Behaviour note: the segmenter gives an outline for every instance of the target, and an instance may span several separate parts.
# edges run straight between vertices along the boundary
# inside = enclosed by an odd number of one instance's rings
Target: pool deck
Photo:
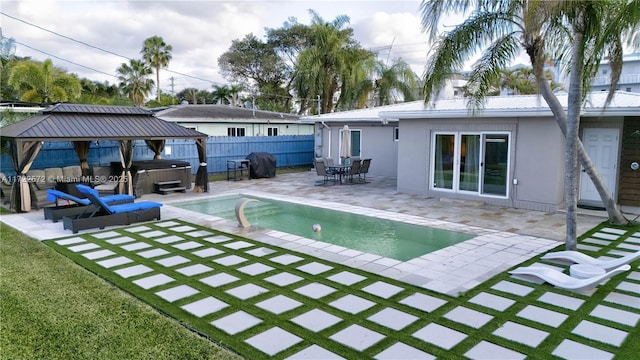
[[[444,294],[456,296],[473,288],[489,278],[560,244],[564,236],[565,215],[561,213],[548,213],[484,205],[477,202],[454,201],[420,197],[396,193],[395,178],[369,177],[368,184],[317,186],[318,176],[312,171],[280,175],[275,178],[212,182],[208,193],[145,194],[140,199],[163,202],[162,218],[183,220],[288,249],[309,254],[327,260],[382,275]],[[237,222],[176,208],[173,203],[233,194],[245,194],[288,201],[443,229],[477,234],[473,239],[403,262],[268,229],[240,228]],[[62,224],[45,221],[41,210],[22,214],[3,215],[0,220],[39,240],[53,239],[72,235],[69,230],[63,230]],[[606,212],[583,212],[578,217],[578,233],[582,234],[606,219]],[[95,229],[80,233],[99,231]]]

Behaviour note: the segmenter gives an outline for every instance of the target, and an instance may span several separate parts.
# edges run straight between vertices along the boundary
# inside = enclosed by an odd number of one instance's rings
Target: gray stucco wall
[[[398,151],[398,177],[397,187],[399,192],[428,197],[450,198],[470,200],[480,200],[490,204],[554,212],[562,201],[563,163],[562,159],[564,155],[563,138],[558,126],[552,118],[500,118],[494,119],[470,118],[468,119],[404,119],[400,121],[400,141]],[[507,132],[511,133],[510,156],[510,168],[507,198],[474,195],[430,189],[429,183],[431,162],[432,134],[436,131],[492,131]],[[513,185],[513,179],[518,179],[518,185]]]
[[[350,130],[359,130],[361,133],[361,159],[370,158],[372,159],[369,171],[369,175],[395,177],[397,173],[398,142],[393,140],[395,124],[389,124],[383,125],[379,123],[352,123],[348,123]],[[315,154],[322,154],[322,157],[329,157],[333,158],[335,163],[339,162],[340,131],[345,124],[334,123],[330,123],[329,128],[316,125],[316,141]]]

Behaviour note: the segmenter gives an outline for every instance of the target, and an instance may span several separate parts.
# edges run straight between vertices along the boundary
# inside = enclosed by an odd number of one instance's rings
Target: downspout
[[[323,138],[323,144],[325,143],[324,140],[324,128],[325,128],[329,129],[329,133],[327,145],[327,152],[326,154],[329,159],[331,156],[331,127],[329,127],[324,121],[320,121],[323,126],[322,136]]]

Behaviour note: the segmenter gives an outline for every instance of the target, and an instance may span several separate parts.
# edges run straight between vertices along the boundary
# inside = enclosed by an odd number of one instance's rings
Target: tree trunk
[[[566,231],[565,240],[566,250],[577,250],[577,221],[578,177],[579,171],[578,167],[577,144],[579,137],[580,111],[582,107],[582,78],[584,74],[584,13],[580,12],[573,26],[574,36],[572,47],[571,68],[567,105],[567,118],[565,150],[565,192],[566,220]]]
[[[567,134],[567,115],[562,105],[551,89],[549,82],[544,75],[544,54],[540,45],[533,40],[531,44],[525,44],[525,48],[530,58],[536,78],[540,93],[547,103],[565,138]],[[587,153],[582,142],[577,138],[576,145],[579,162],[593,183],[607,211],[609,220],[613,224],[627,224],[630,222],[623,215],[615,201],[610,194],[599,174],[594,164]]]

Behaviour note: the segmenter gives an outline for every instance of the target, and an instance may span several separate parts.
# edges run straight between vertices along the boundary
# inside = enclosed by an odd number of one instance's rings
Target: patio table
[[[335,165],[327,166],[327,171],[330,173],[338,174],[340,184],[342,184],[342,177],[350,172],[351,166],[352,165],[341,164],[339,165]]]

